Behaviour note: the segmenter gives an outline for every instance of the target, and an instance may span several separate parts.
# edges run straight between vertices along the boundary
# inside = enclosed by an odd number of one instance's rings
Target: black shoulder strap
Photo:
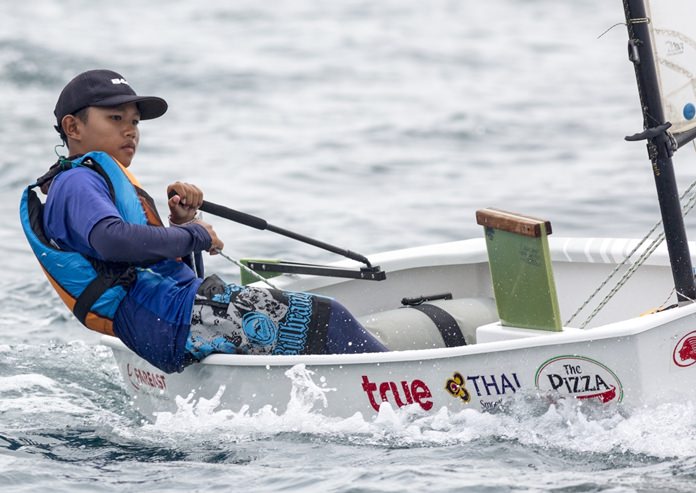
[[[92,157],[87,157],[79,164],[98,173],[105,181],[107,185],[111,199],[115,204],[116,200],[115,191],[112,183],[110,178],[99,163],[91,158]]]
[[[88,285],[77,299],[73,309],[73,313],[78,320],[85,326],[86,317],[95,302],[100,298],[102,294],[112,286],[112,282],[100,275],[97,275],[92,282]]]
[[[127,289],[136,278],[137,274],[136,269],[132,266],[125,266],[115,263],[111,263],[89,258],[89,259],[96,271],[97,275],[77,298],[73,309],[73,313],[80,322],[84,324],[87,315],[91,310],[94,303],[101,297],[104,292],[113,287],[119,285]]]
[[[429,317],[437,327],[445,343],[446,347],[454,347],[467,345],[459,326],[455,319],[446,311],[432,304],[423,303],[423,304],[409,307],[411,308],[420,311]]]

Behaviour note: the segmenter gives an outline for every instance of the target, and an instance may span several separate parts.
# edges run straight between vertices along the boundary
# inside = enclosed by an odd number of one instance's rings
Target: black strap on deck
[[[410,306],[410,308],[420,311],[430,318],[436,326],[440,333],[445,343],[446,347],[454,347],[467,345],[459,326],[455,319],[446,311],[432,304],[423,303],[415,306]]]

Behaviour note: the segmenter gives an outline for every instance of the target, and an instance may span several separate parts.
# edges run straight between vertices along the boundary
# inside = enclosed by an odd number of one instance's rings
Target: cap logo
[[[116,85],[121,84],[129,85],[128,83],[125,79],[121,78],[113,78],[115,79],[111,79],[112,84]]]

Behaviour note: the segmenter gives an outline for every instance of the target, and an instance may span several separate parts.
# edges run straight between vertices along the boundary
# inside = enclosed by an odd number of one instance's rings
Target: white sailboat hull
[[[669,302],[672,282],[666,250],[658,250],[585,330],[569,327],[559,333],[503,327],[495,322],[478,328],[476,344],[459,347],[400,351],[376,354],[284,356],[213,355],[178,374],[165,374],[138,357],[115,338],[104,337],[102,342],[112,348],[127,390],[134,396],[134,404],[147,418],[160,411],[177,411],[176,396],[210,399],[224,389],[219,397],[221,408],[254,412],[268,406],[283,413],[291,399],[292,391],[315,395],[318,408],[327,416],[347,417],[359,412],[364,416],[376,415],[383,401],[397,408],[410,405],[425,412],[436,412],[444,407],[456,412],[468,408],[487,410],[516,395],[589,399],[609,405],[619,404],[628,409],[670,401],[690,400],[696,398],[696,305],[692,304],[641,317],[641,313]],[[336,297],[359,316],[396,308],[403,297],[451,292],[455,298],[493,297],[484,241],[470,240],[387,253],[370,257],[387,272],[387,281],[374,282],[290,276],[275,282],[284,289],[307,290]],[[610,239],[549,239],[562,316],[565,321],[635,245],[635,240]],[[585,312],[572,324],[577,327],[584,318]]]

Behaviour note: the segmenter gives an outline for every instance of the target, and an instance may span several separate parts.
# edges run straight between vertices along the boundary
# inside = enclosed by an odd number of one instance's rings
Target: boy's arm
[[[210,248],[211,236],[203,225],[193,224],[185,227],[169,228],[126,224],[122,219],[110,196],[106,183],[102,177],[88,169],[77,168],[68,172],[59,174],[54,180],[50,188],[44,212],[44,229],[48,237],[61,248],[104,260],[138,263],[147,263],[165,258],[174,258],[186,255],[195,250]]]
[[[115,217],[107,217],[98,222],[92,229],[89,238],[90,244],[103,260],[119,262],[140,263],[150,263],[167,258],[172,259],[187,255],[193,251],[210,250],[212,241],[211,237],[203,226],[194,223],[184,226],[167,228],[125,223],[122,219]]]

